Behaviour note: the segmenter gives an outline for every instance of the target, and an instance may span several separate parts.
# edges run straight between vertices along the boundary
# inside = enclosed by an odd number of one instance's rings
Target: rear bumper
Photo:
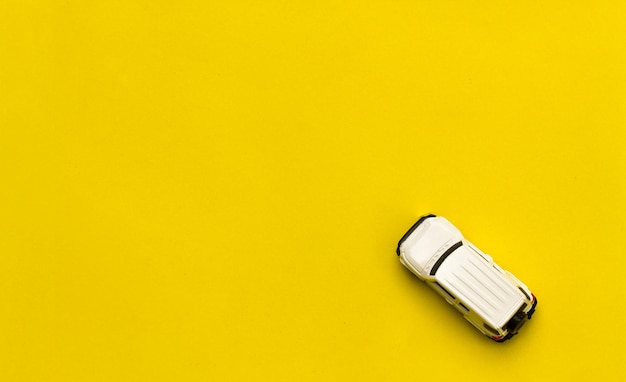
[[[531,319],[536,309],[537,303],[537,298],[536,298],[533,293],[532,298],[533,296],[533,301],[531,307],[526,313],[526,317],[524,320],[524,322]],[[506,335],[502,336],[497,336],[491,337],[491,339],[497,342],[504,342],[510,339],[515,335],[517,334],[517,332],[513,333],[514,332],[508,332]],[[522,326],[523,322],[519,325],[519,327],[518,328]]]
[[[533,293],[532,298],[533,296],[533,302],[531,307],[527,313],[528,319],[531,319],[533,314],[534,314],[537,304],[537,298],[536,298]]]

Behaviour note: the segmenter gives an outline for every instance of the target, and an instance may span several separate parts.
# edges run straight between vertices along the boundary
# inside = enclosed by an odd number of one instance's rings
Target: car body
[[[525,322],[532,317],[538,300],[526,286],[510,273],[500,268],[491,257],[485,254],[464,238],[460,231],[445,218],[431,214],[422,216],[399,241],[397,251],[401,263],[419,278],[439,293],[449,303],[462,313],[465,318],[484,334],[495,341],[502,342],[514,336]]]

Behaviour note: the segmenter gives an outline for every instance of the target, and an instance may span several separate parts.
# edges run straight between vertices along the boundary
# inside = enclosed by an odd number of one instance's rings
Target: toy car
[[[509,272],[505,271],[495,264],[490,256],[486,255],[464,238],[459,230],[444,218],[430,214],[420,218],[399,241],[397,251],[401,263],[440,294],[449,303],[462,313],[465,318],[485,335],[498,342],[503,342],[513,337],[524,323],[533,316],[538,301],[527,287]]]

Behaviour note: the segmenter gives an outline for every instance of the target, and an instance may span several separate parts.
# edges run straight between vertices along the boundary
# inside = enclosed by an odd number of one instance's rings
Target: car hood
[[[462,239],[461,232],[457,229],[443,217],[433,217],[425,220],[404,240],[400,247],[400,255],[406,263],[416,270],[421,275],[425,277],[428,270],[432,265],[437,257],[441,255],[446,248]]]

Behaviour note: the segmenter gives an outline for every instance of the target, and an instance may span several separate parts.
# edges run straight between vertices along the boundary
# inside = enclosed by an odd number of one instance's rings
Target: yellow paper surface
[[[626,200],[626,7],[620,2],[529,2],[501,5],[496,2],[400,1],[290,2],[284,1],[6,1],[0,2],[0,381],[348,381],[470,380],[617,381],[626,379],[624,252]],[[424,213],[442,214],[460,228],[465,236],[529,286],[540,301],[535,316],[512,341],[500,345],[485,338],[445,302],[401,266],[394,252],[398,239]]]

